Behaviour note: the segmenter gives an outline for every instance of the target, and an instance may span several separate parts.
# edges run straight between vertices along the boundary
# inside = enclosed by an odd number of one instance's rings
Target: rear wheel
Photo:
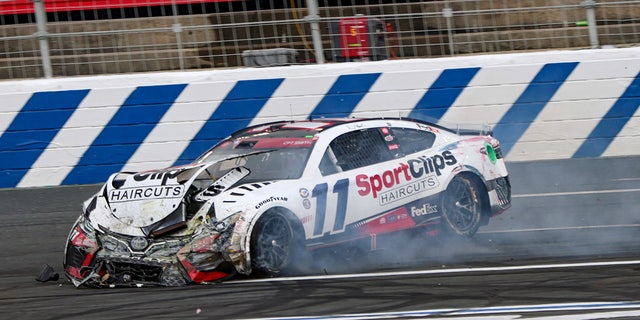
[[[472,237],[477,231],[482,221],[482,211],[483,205],[479,187],[475,181],[465,176],[456,176],[450,183],[442,199],[442,218],[444,219],[445,231],[449,231],[465,237]]]
[[[251,254],[252,268],[254,272],[271,276],[276,275],[289,268],[292,263],[292,258],[297,249],[301,245],[296,241],[293,224],[290,219],[281,211],[272,211],[264,214],[258,221],[252,233],[250,250]]]

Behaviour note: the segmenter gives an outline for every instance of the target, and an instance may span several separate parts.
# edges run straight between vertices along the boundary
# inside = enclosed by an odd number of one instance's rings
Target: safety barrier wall
[[[0,188],[99,183],[115,171],[135,171],[188,163],[222,138],[243,127],[269,121],[316,117],[361,116],[411,117],[434,120],[446,124],[487,124],[493,126],[495,137],[500,138],[507,161],[640,155],[640,48],[627,48],[514,54],[267,68],[163,73],[0,82]]]

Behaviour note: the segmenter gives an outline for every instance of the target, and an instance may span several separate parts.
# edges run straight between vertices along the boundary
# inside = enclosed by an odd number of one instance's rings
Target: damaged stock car
[[[215,282],[240,274],[257,274],[272,276],[296,267],[297,257],[317,248],[365,240],[374,248],[376,236],[430,228],[469,238],[493,216],[509,208],[511,203],[510,183],[498,140],[485,130],[452,130],[436,124],[410,119],[364,119],[346,118],[275,122],[250,127],[236,132],[187,165],[134,173],[124,172],[113,174],[97,193],[84,203],[82,213],[72,228],[67,241],[64,260],[64,273],[77,286],[178,285]]]

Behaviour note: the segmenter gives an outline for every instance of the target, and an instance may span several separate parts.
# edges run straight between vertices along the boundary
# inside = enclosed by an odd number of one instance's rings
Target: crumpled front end
[[[122,212],[122,208],[139,208],[162,203],[149,201],[137,206],[120,203],[118,207],[113,205],[114,193],[106,186],[92,198],[85,202],[83,214],[78,218],[69,235],[65,252],[64,265],[66,276],[78,287],[83,285],[99,287],[112,286],[139,286],[146,285],[173,286],[220,281],[247,270],[245,258],[241,245],[243,237],[235,232],[236,227],[244,224],[238,220],[244,219],[241,211],[219,219],[215,216],[214,197],[227,186],[209,182],[206,189],[194,187],[193,178],[187,183],[181,184],[186,191],[170,210],[157,210],[157,215],[148,214],[142,218],[130,212]],[[240,169],[235,169],[223,177],[227,183],[239,180],[246,174]],[[134,188],[125,184],[118,191],[123,194]],[[181,182],[168,180],[176,185]],[[145,185],[138,188],[149,188]]]
[[[180,286],[192,283],[202,283],[220,281],[236,274],[234,263],[241,263],[237,260],[238,245],[231,242],[234,224],[220,223],[214,228],[202,232],[196,235],[163,237],[147,239],[143,237],[122,235],[103,231],[92,230],[91,223],[82,216],[76,223],[69,237],[66,249],[64,265],[67,277],[78,287],[83,285],[99,287],[112,286],[139,286],[143,285]]]

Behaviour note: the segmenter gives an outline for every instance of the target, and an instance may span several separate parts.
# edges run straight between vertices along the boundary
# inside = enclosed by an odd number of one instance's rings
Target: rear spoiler
[[[483,128],[475,129],[477,128],[464,128],[460,127],[453,130],[459,135],[484,135],[493,136],[493,131],[491,127],[487,125],[485,128],[483,124]]]
[[[438,119],[434,119],[424,116],[423,115],[422,119],[410,118],[401,118],[399,119],[409,120],[431,126],[451,132],[460,135],[470,136],[475,135],[484,135],[493,136],[493,130],[490,125],[486,124],[468,123],[448,123],[445,121],[441,121]]]
[[[439,121],[436,123],[417,120],[419,122],[443,129],[454,133],[460,135],[468,136],[479,135],[484,135],[493,136],[493,130],[491,126],[487,124],[461,123],[455,124]]]

